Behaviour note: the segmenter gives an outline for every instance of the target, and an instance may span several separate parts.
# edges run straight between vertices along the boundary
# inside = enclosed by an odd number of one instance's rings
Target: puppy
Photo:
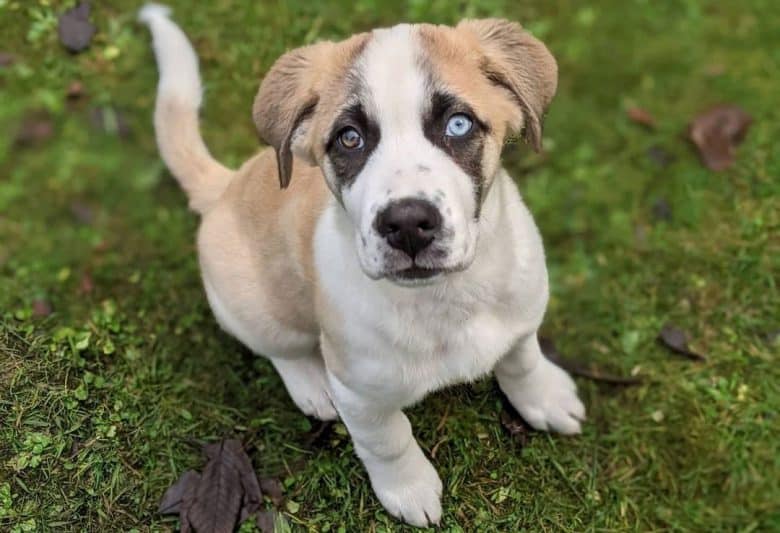
[[[414,438],[403,408],[421,400],[428,393],[454,383],[471,381],[492,372],[514,406],[535,429],[577,434],[586,414],[571,378],[542,355],[536,336],[548,299],[548,282],[541,237],[511,178],[499,164],[505,137],[519,131],[536,150],[541,146],[542,117],[557,88],[557,64],[545,46],[514,23],[496,19],[463,21],[455,27],[403,24],[356,35],[341,42],[322,42],[288,52],[275,63],[262,82],[252,111],[261,138],[271,145],[234,171],[212,159],[198,131],[201,86],[196,55],[182,31],[169,19],[165,7],[145,6],[139,16],[151,29],[160,76],[154,120],[160,154],[202,218],[197,240],[203,281],[210,306],[222,328],[273,363],[294,402],[305,414],[324,419],[342,418],[379,499],[389,513],[419,527],[440,522],[442,482]]]

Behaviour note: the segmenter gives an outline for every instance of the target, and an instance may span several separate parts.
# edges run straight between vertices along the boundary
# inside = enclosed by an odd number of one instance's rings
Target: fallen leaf
[[[273,533],[275,528],[274,525],[274,513],[271,511],[261,511],[257,516],[256,523],[259,530],[263,533]]]
[[[112,135],[116,135],[121,138],[127,138],[130,133],[130,129],[125,118],[123,113],[111,106],[97,107],[90,110],[89,117],[92,124],[95,128],[101,131]]]
[[[40,318],[44,318],[48,316],[52,313],[52,306],[47,300],[43,299],[35,299],[32,303],[32,313],[34,317]]]
[[[646,150],[646,155],[649,160],[660,168],[667,168],[675,159],[674,155],[661,146],[657,145],[653,145]]]
[[[658,336],[658,341],[672,351],[676,353],[695,360],[707,360],[704,355],[691,351],[688,346],[688,336],[683,330],[671,324],[667,323],[662,328]]]
[[[262,501],[262,492],[251,462],[240,441],[231,439],[203,446],[208,461],[200,475],[193,471],[186,472],[165,494],[161,501],[159,511],[164,514],[179,514],[182,532],[191,531],[223,533],[232,532],[237,524],[259,512]]]
[[[326,442],[332,432],[334,424],[334,421],[323,421],[313,418],[309,418],[312,425],[312,430],[308,431],[304,438],[304,444],[308,447],[312,447],[319,446]]]
[[[66,93],[66,98],[71,101],[79,100],[83,97],[85,93],[83,83],[79,81],[72,81],[68,86]]]
[[[16,62],[16,56],[10,53],[6,52],[0,52],[0,67],[8,67],[12,65]]]
[[[653,218],[657,221],[667,221],[671,220],[672,216],[672,209],[668,201],[664,198],[659,198],[652,204],[652,212]]]
[[[270,498],[274,506],[278,508],[284,501],[283,490],[281,481],[277,478],[268,477],[264,477],[259,480],[261,492]]]
[[[500,414],[500,421],[502,426],[513,440],[520,445],[523,446],[527,444],[530,430],[526,423],[513,407],[509,406],[508,408],[505,407]]]
[[[47,113],[36,112],[28,115],[23,121],[15,137],[15,145],[22,147],[27,147],[39,145],[50,138],[54,132],[54,127],[52,119]]]
[[[88,1],[82,1],[76,6],[66,11],[60,15],[58,23],[58,32],[61,43],[70,51],[74,53],[80,52],[88,47],[95,32],[95,26],[89,21],[90,5]]]
[[[189,470],[182,475],[179,480],[166,491],[159,505],[158,512],[162,514],[176,514],[180,513],[182,506],[189,506],[194,495],[196,487],[200,481],[200,475],[193,470]]]
[[[79,222],[86,225],[90,224],[93,220],[93,212],[91,207],[87,204],[79,200],[75,200],[69,204],[70,211],[74,218]]]
[[[557,365],[574,375],[595,381],[612,385],[625,386],[638,385],[644,382],[642,378],[634,376],[621,376],[607,373],[588,364],[562,356],[558,351],[552,339],[547,337],[539,336],[540,347],[547,358]]]
[[[656,125],[656,120],[649,112],[644,109],[637,107],[633,107],[626,110],[628,118],[633,122],[649,129],[654,129]]]
[[[91,294],[94,289],[94,283],[90,273],[88,272],[84,272],[80,280],[78,292],[83,295]]]
[[[703,164],[708,168],[714,171],[721,171],[727,169],[735,162],[736,146],[742,142],[752,122],[752,118],[742,109],[735,105],[719,105],[699,115],[690,123],[688,131],[689,137],[698,149]]]

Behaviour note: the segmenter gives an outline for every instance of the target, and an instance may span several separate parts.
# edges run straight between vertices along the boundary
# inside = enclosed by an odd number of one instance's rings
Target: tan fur
[[[541,123],[543,115],[555,93],[557,85],[557,64],[545,45],[522,29],[519,24],[499,19],[464,20],[455,28],[443,26],[421,25],[419,31],[424,48],[431,59],[430,63],[443,82],[458,92],[475,107],[477,114],[487,118],[495,129],[494,134],[500,146],[507,131],[518,131],[524,127],[527,140],[539,151],[541,147]],[[492,77],[502,79],[499,85]]]
[[[174,94],[162,94],[157,99],[154,119],[156,136],[160,153],[168,168],[186,192],[189,199],[190,208],[199,213],[205,213],[221,195],[230,181],[233,172],[220,164],[212,157],[200,136],[197,111],[190,102],[179,102]]]
[[[325,203],[330,195],[319,168],[303,164],[295,166],[294,177],[289,188],[282,191],[272,177],[277,171],[272,149],[265,149],[244,164],[214,208],[203,218],[198,241],[204,275],[219,272],[210,279],[232,281],[218,288],[232,303],[231,308],[274,317],[280,324],[301,332],[317,334],[319,330],[314,312],[314,286],[315,280],[312,245],[314,228]]]
[[[331,118],[344,98],[345,74],[369,39],[369,34],[363,33],[338,43],[327,41],[304,47],[289,52],[278,59],[262,82],[254,102],[253,115],[260,137],[276,150],[281,187],[286,187],[290,179],[293,151],[306,162],[313,165],[325,150],[320,138],[312,133],[320,131],[317,127],[306,125],[321,124]]]

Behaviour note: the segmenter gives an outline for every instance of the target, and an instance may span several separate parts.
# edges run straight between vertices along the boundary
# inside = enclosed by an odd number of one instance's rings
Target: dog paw
[[[337,419],[338,415],[333,402],[329,384],[327,379],[324,365],[319,357],[307,357],[293,360],[272,359],[272,362],[282,378],[290,396],[299,409],[307,416],[311,416],[324,421]]]
[[[581,433],[581,422],[585,420],[585,408],[577,394],[576,385],[570,376],[563,370],[542,356],[535,369],[521,378],[510,378],[506,376],[498,376],[499,385],[515,408],[527,423],[537,430],[552,431],[567,435],[577,434]]]
[[[442,483],[436,471],[432,465],[417,447],[416,451],[419,455],[415,457],[411,464],[400,468],[386,468],[382,473],[374,472],[371,476],[372,485],[377,496],[387,512],[407,523],[419,527],[426,527],[438,524],[442,515],[441,498],[443,488]]]

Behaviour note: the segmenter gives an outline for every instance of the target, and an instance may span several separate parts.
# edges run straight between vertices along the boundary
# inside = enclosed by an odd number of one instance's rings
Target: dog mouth
[[[389,277],[404,280],[420,280],[429,279],[445,272],[445,269],[431,268],[426,268],[415,265],[411,266],[411,267],[401,270],[392,273]]]

